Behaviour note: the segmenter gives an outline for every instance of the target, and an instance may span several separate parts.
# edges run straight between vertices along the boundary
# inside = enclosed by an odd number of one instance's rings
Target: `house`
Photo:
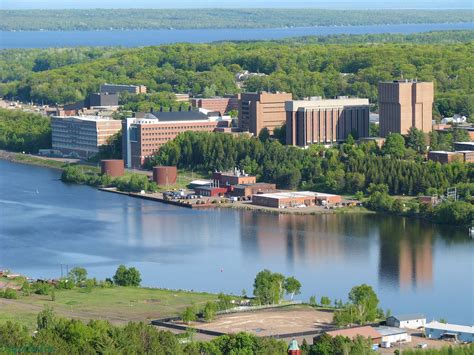
[[[426,317],[421,314],[410,314],[406,315],[394,315],[387,318],[386,323],[387,326],[394,327],[409,329],[418,329],[424,327],[426,322]]]
[[[444,323],[433,321],[425,325],[425,337],[432,339],[451,339],[455,341],[466,342],[472,343],[474,340],[474,326],[467,326],[459,325]]]
[[[411,337],[406,330],[401,329],[401,328],[385,326],[374,327],[375,329],[382,337],[382,347],[387,347],[394,343],[398,343],[409,342],[411,341]]]

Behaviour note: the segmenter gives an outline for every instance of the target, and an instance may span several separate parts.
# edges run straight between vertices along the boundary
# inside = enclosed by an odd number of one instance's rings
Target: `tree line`
[[[185,29],[208,28],[253,28],[302,26],[300,27],[357,25],[431,23],[470,22],[471,18],[465,10],[361,10],[357,9],[345,10],[310,9],[216,9],[92,9],[18,10],[1,10],[0,14],[3,20],[0,26],[0,30],[90,30],[131,29]]]
[[[255,76],[245,81],[245,90],[252,91],[265,90],[291,92],[295,99],[310,96],[319,96],[330,98],[340,95],[349,95],[369,98],[372,103],[377,104],[377,83],[383,81],[404,78],[414,78],[435,82],[434,117],[450,116],[456,113],[472,117],[474,112],[472,83],[474,60],[472,56],[474,41],[464,43],[440,44],[386,43],[320,44],[264,42],[221,43],[209,44],[179,44],[110,51],[105,48],[103,57],[92,59],[95,53],[79,52],[81,58],[74,64],[57,67],[46,64],[51,69],[35,72],[31,65],[35,55],[26,54],[28,64],[9,72],[11,58],[18,58],[22,52],[7,52],[0,60],[0,72],[5,79],[0,85],[0,95],[27,101],[64,104],[84,99],[89,93],[98,91],[100,84],[107,82],[146,85],[151,93],[189,93],[193,95],[219,95],[235,93],[240,91],[235,82],[234,75],[243,70],[266,74],[265,76]],[[130,105],[130,109],[140,109],[148,108]],[[45,52],[33,52],[43,56]],[[37,65],[36,71],[43,66]],[[68,50],[63,55],[68,56]]]

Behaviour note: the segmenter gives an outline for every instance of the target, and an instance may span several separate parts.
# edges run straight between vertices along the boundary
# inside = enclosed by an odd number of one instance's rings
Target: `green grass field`
[[[10,320],[15,320],[25,325],[33,331],[36,326],[36,315],[46,306],[52,307],[57,314],[64,317],[86,320],[93,319],[104,319],[116,324],[125,324],[131,321],[143,321],[147,322],[152,319],[178,315],[187,307],[194,304],[198,309],[208,301],[217,300],[217,295],[205,293],[196,293],[180,291],[144,288],[120,287],[112,288],[94,288],[88,293],[85,289],[55,290],[55,301],[51,301],[51,296],[36,295],[24,296],[20,295],[18,299],[14,300],[0,298],[0,323]]]

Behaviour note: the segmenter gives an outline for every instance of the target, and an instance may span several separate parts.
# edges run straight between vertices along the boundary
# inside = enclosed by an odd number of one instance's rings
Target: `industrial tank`
[[[172,185],[176,183],[177,177],[177,168],[174,166],[157,166],[153,168],[153,181],[157,183],[155,184],[162,185]]]
[[[124,161],[122,160],[101,160],[101,172],[102,174],[106,174],[112,177],[116,177],[123,176],[124,174]]]

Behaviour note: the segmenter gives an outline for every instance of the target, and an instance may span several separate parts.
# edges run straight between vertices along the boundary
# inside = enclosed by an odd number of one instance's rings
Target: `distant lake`
[[[351,286],[366,283],[373,286],[384,309],[390,308],[393,313],[424,313],[429,320],[444,318],[451,322],[469,325],[474,324],[473,291],[474,241],[469,238],[466,228],[436,225],[425,221],[384,215],[342,214],[307,216],[277,215],[229,209],[194,210],[103,192],[91,187],[61,183],[60,171],[0,161],[0,269],[6,268],[36,278],[61,277],[61,263],[64,269],[78,266],[87,268],[90,276],[102,279],[112,276],[119,264],[133,265],[140,269],[145,286],[189,289],[240,294],[243,288],[251,294],[254,275],[264,268],[294,276],[303,283],[302,294],[296,298],[306,300],[313,295],[346,300]]]
[[[474,23],[433,23],[429,24],[408,24],[386,25],[300,27],[292,28],[229,29],[151,30],[111,30],[89,31],[22,31],[16,32],[0,31],[0,49],[13,48],[36,48],[59,47],[90,46],[114,46],[135,47],[183,42],[194,43],[202,43],[231,40],[273,40],[291,37],[345,34],[362,34],[395,33],[406,34],[433,31],[456,30],[470,30],[474,29]]]

